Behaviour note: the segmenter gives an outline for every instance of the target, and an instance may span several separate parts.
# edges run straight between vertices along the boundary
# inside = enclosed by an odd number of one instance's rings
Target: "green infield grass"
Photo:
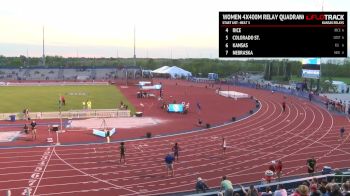
[[[18,87],[8,86],[2,86],[0,89],[0,113],[10,113],[15,112],[21,113],[24,108],[28,108],[30,112],[38,112],[59,111],[59,98],[61,94],[66,99],[66,105],[61,107],[63,111],[83,109],[83,105],[82,102],[89,100],[92,102],[92,109],[111,109],[119,107],[121,101],[128,105],[132,113],[134,113],[134,108],[115,86],[22,86]]]

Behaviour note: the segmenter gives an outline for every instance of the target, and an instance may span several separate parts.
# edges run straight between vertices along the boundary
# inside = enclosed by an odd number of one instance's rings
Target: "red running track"
[[[316,157],[319,171],[325,164],[334,168],[342,168],[350,166],[350,135],[347,131],[343,139],[339,139],[339,128],[343,125],[349,131],[350,125],[346,118],[333,115],[326,110],[303,99],[292,97],[287,97],[287,111],[282,112],[281,102],[283,98],[281,94],[260,90],[242,88],[240,91],[249,93],[259,99],[262,107],[258,112],[246,119],[232,124],[189,134],[126,142],[126,156],[127,164],[119,164],[119,155],[118,144],[110,144],[44,147],[21,149],[9,149],[0,151],[0,192],[11,189],[13,195],[21,195],[28,186],[32,195],[156,195],[184,191],[193,190],[195,179],[199,176],[206,180],[211,188],[219,185],[221,176],[226,175],[235,183],[243,183],[261,179],[271,160],[281,159],[284,164],[283,175],[288,176],[306,174],[306,161],[311,155]],[[179,161],[175,163],[175,177],[167,177],[163,161],[164,157],[170,150],[174,142],[178,142],[181,148]],[[224,157],[221,154],[221,136],[226,136],[228,148]]]

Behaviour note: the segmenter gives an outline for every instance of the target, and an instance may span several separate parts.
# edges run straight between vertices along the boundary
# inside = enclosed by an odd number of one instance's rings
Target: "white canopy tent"
[[[170,67],[168,66],[163,66],[159,68],[150,72],[154,73],[162,73],[163,71],[168,69]]]
[[[347,89],[347,84],[341,81],[334,81],[333,80],[332,85],[336,87],[337,93],[345,93]]]
[[[159,74],[169,74],[172,78],[181,77],[187,77],[192,76],[191,72],[185,70],[176,66],[168,67],[169,66],[164,66],[160,68],[153,71],[152,72],[152,73]]]

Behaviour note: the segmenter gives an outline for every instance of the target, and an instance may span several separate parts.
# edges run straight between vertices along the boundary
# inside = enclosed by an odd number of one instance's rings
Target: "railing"
[[[319,181],[323,180],[324,178],[327,182],[331,182],[334,180],[335,183],[340,184],[344,183],[345,181],[350,179],[350,172],[343,172],[343,174],[334,174],[318,175],[310,177],[294,177],[294,179],[286,179],[279,182],[275,182],[268,184],[260,184],[260,182],[251,183],[245,184],[243,184],[243,186],[247,191],[250,185],[254,185],[254,187],[258,189],[259,193],[265,191],[267,186],[269,186],[272,190],[273,191],[277,190],[277,186],[280,184],[283,184],[286,190],[290,193],[294,191],[297,187],[307,181],[309,182],[311,179],[315,178]],[[166,194],[168,196],[178,196],[182,195],[191,196],[217,196],[219,191],[218,187],[214,187],[216,188],[212,188],[205,193],[197,193],[194,191],[184,192],[180,192],[176,193]],[[244,195],[241,188],[238,186],[234,186],[234,192],[238,193],[242,196]],[[164,195],[160,194],[158,194],[162,196]]]
[[[0,86],[85,86],[96,85],[105,86],[110,84],[107,82],[101,82],[97,81],[91,82],[71,82],[67,81],[56,83],[58,82],[50,82],[44,81],[46,82],[0,82]]]
[[[251,88],[273,91],[295,96],[307,99],[309,99],[310,93],[306,91],[298,90],[291,88],[286,87],[282,85],[268,83],[264,84],[260,84],[259,82],[253,81],[230,80],[228,80],[223,83],[220,84],[223,85],[233,85]],[[315,95],[317,94],[312,94],[311,97],[311,101],[323,107],[325,107],[328,99],[326,97]],[[346,113],[342,112],[338,112],[334,109],[333,112],[344,115]]]
[[[70,119],[73,118],[111,118],[126,117],[130,117],[131,114],[129,110],[106,109],[97,109],[95,110],[80,110],[62,111],[61,113],[61,117]],[[30,119],[56,119],[60,118],[60,113],[58,112],[32,112],[28,115]],[[0,119],[3,120],[10,120],[10,116],[15,116],[16,119],[24,119],[24,114],[22,113],[0,113]]]

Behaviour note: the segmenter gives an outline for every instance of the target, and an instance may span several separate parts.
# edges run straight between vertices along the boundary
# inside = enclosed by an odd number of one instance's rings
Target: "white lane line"
[[[54,146],[53,149],[51,151],[50,156],[47,161],[44,169],[43,170],[39,179],[33,192],[33,194],[34,196],[39,186],[44,174],[49,163],[52,156],[53,152],[55,148]]]
[[[120,189],[128,190],[129,191],[133,193],[138,193],[138,192],[131,189],[125,188],[114,184],[102,179],[98,178],[83,171],[75,167],[67,162],[63,159],[56,153],[55,148],[53,151],[55,154],[59,159],[70,167],[77,171],[90,177],[101,182],[103,182],[110,185],[115,188]]]
[[[58,179],[65,178],[78,177],[82,177],[86,175],[72,175],[70,176],[62,176],[48,177],[43,179]],[[120,173],[126,173],[126,172],[118,171],[114,172],[105,172],[90,174],[95,176],[97,175],[101,175],[105,174],[112,175],[120,175]],[[136,179],[136,177],[134,176],[127,176],[129,177],[112,178],[109,180],[119,181],[117,180],[122,180],[126,181],[129,179]],[[9,182],[15,182],[24,181],[28,179],[22,179],[20,180],[13,180],[7,181],[9,180],[4,181],[0,181],[0,183]],[[159,175],[163,174],[163,171],[161,170],[157,171],[156,169],[155,172],[156,173],[151,173],[155,175]],[[190,167],[182,168],[178,167],[177,170],[178,171],[186,170],[190,169]],[[342,155],[333,155],[335,156],[330,155],[329,158],[334,157],[335,160],[337,158],[335,157],[344,156]],[[308,152],[304,152],[306,153],[301,153],[297,155],[307,155],[310,153]],[[293,159],[293,161],[303,161],[306,159]],[[56,171],[48,171],[45,173],[52,172],[58,172],[62,170],[58,170]],[[244,168],[238,167],[233,168],[237,170]],[[321,151],[317,151],[317,153],[321,153],[325,151],[323,150]],[[81,170],[89,170],[89,168],[85,168]],[[223,171],[222,169],[218,169],[215,171]],[[226,168],[227,171],[231,170],[230,168]],[[191,174],[193,173],[187,173],[186,176]],[[313,153],[316,153],[314,150]],[[68,170],[71,171],[72,169]],[[128,172],[128,173],[132,173],[130,172]],[[131,171],[133,170],[128,170]]]
[[[87,181],[83,182],[77,182],[69,183],[53,184],[40,186],[43,187],[53,187],[69,185],[86,184],[90,183],[94,183],[97,181]],[[342,163],[345,161],[346,161],[350,162],[350,159],[345,159],[337,161],[326,162],[323,164],[341,163]],[[259,171],[257,172],[253,172],[241,174],[242,176],[246,176],[260,174],[262,173]],[[288,167],[284,168],[284,170],[288,170],[293,169],[298,167],[300,166],[295,166],[291,167]],[[16,188],[11,188],[11,190],[14,190],[26,188],[27,187],[20,187]],[[7,188],[3,189],[0,189],[0,191],[5,191],[9,189]],[[116,177],[111,179],[108,180],[110,180],[117,181]],[[156,184],[150,184],[146,186],[156,186]],[[191,176],[192,174],[193,173],[189,173],[185,175],[187,176]],[[179,184],[176,182],[172,182],[169,184]],[[295,160],[298,161],[304,161],[304,159],[299,159],[301,160]],[[130,177],[130,180],[134,180],[134,178]],[[132,185],[128,185],[126,186],[130,186]],[[334,158],[333,160],[335,160]]]
[[[74,191],[58,192],[53,193],[49,193],[37,195],[38,196],[53,195],[61,195],[66,194],[71,195],[75,193],[83,193],[95,191],[102,191],[107,189],[105,188],[97,188],[93,189],[89,189]],[[109,189],[115,189],[115,187],[109,187]]]
[[[324,117],[323,113],[317,108],[316,109],[321,113],[322,117],[322,124],[312,133],[306,137],[305,137],[306,139],[321,129],[323,123]],[[315,114],[311,109],[311,111],[313,114],[313,119],[311,123],[305,128],[302,130],[304,131],[311,127],[313,122],[315,121]],[[294,154],[299,151],[304,149],[312,145],[313,143],[310,144],[300,149],[289,154],[290,155]],[[331,125],[330,127],[326,133],[321,137],[316,140],[316,142],[318,141],[327,135],[330,131],[332,126]],[[295,143],[294,143],[291,145],[278,150],[277,152],[278,152],[293,146],[293,145],[302,142],[300,141]],[[163,188],[165,189],[161,189],[150,191],[151,192],[158,191],[162,191],[169,188]],[[237,174],[243,171],[238,171],[230,174],[229,175]],[[274,153],[276,152],[271,152],[273,153],[266,154],[264,157],[268,156]],[[304,115],[303,123],[306,119],[306,115]],[[255,166],[251,168],[248,169],[256,168],[259,166]],[[283,156],[285,157],[280,157],[283,158],[288,157],[288,155]],[[246,162],[251,161],[253,160],[247,160]],[[333,117],[332,119],[332,124],[333,126]],[[285,141],[281,142],[279,143],[285,143]],[[138,183],[141,184],[147,184],[145,183]],[[181,187],[181,185],[179,186],[175,186],[177,187]],[[302,109],[305,111],[305,110],[303,107]],[[175,188],[173,187],[168,187],[171,188]],[[155,182],[157,181],[153,181],[153,183]],[[266,144],[268,141],[266,142],[265,140]],[[213,171],[217,169],[212,170]],[[211,180],[210,179],[206,179],[209,180]],[[293,128],[294,129],[297,127]],[[297,133],[300,134],[302,133]],[[174,177],[177,178],[179,177]],[[173,177],[172,180],[174,179]],[[296,133],[295,135],[297,135]],[[260,149],[259,151],[261,151]],[[254,160],[256,159],[252,159]],[[244,171],[246,170],[242,170]],[[190,176],[192,176],[191,174]],[[214,178],[210,178],[212,179]]]

